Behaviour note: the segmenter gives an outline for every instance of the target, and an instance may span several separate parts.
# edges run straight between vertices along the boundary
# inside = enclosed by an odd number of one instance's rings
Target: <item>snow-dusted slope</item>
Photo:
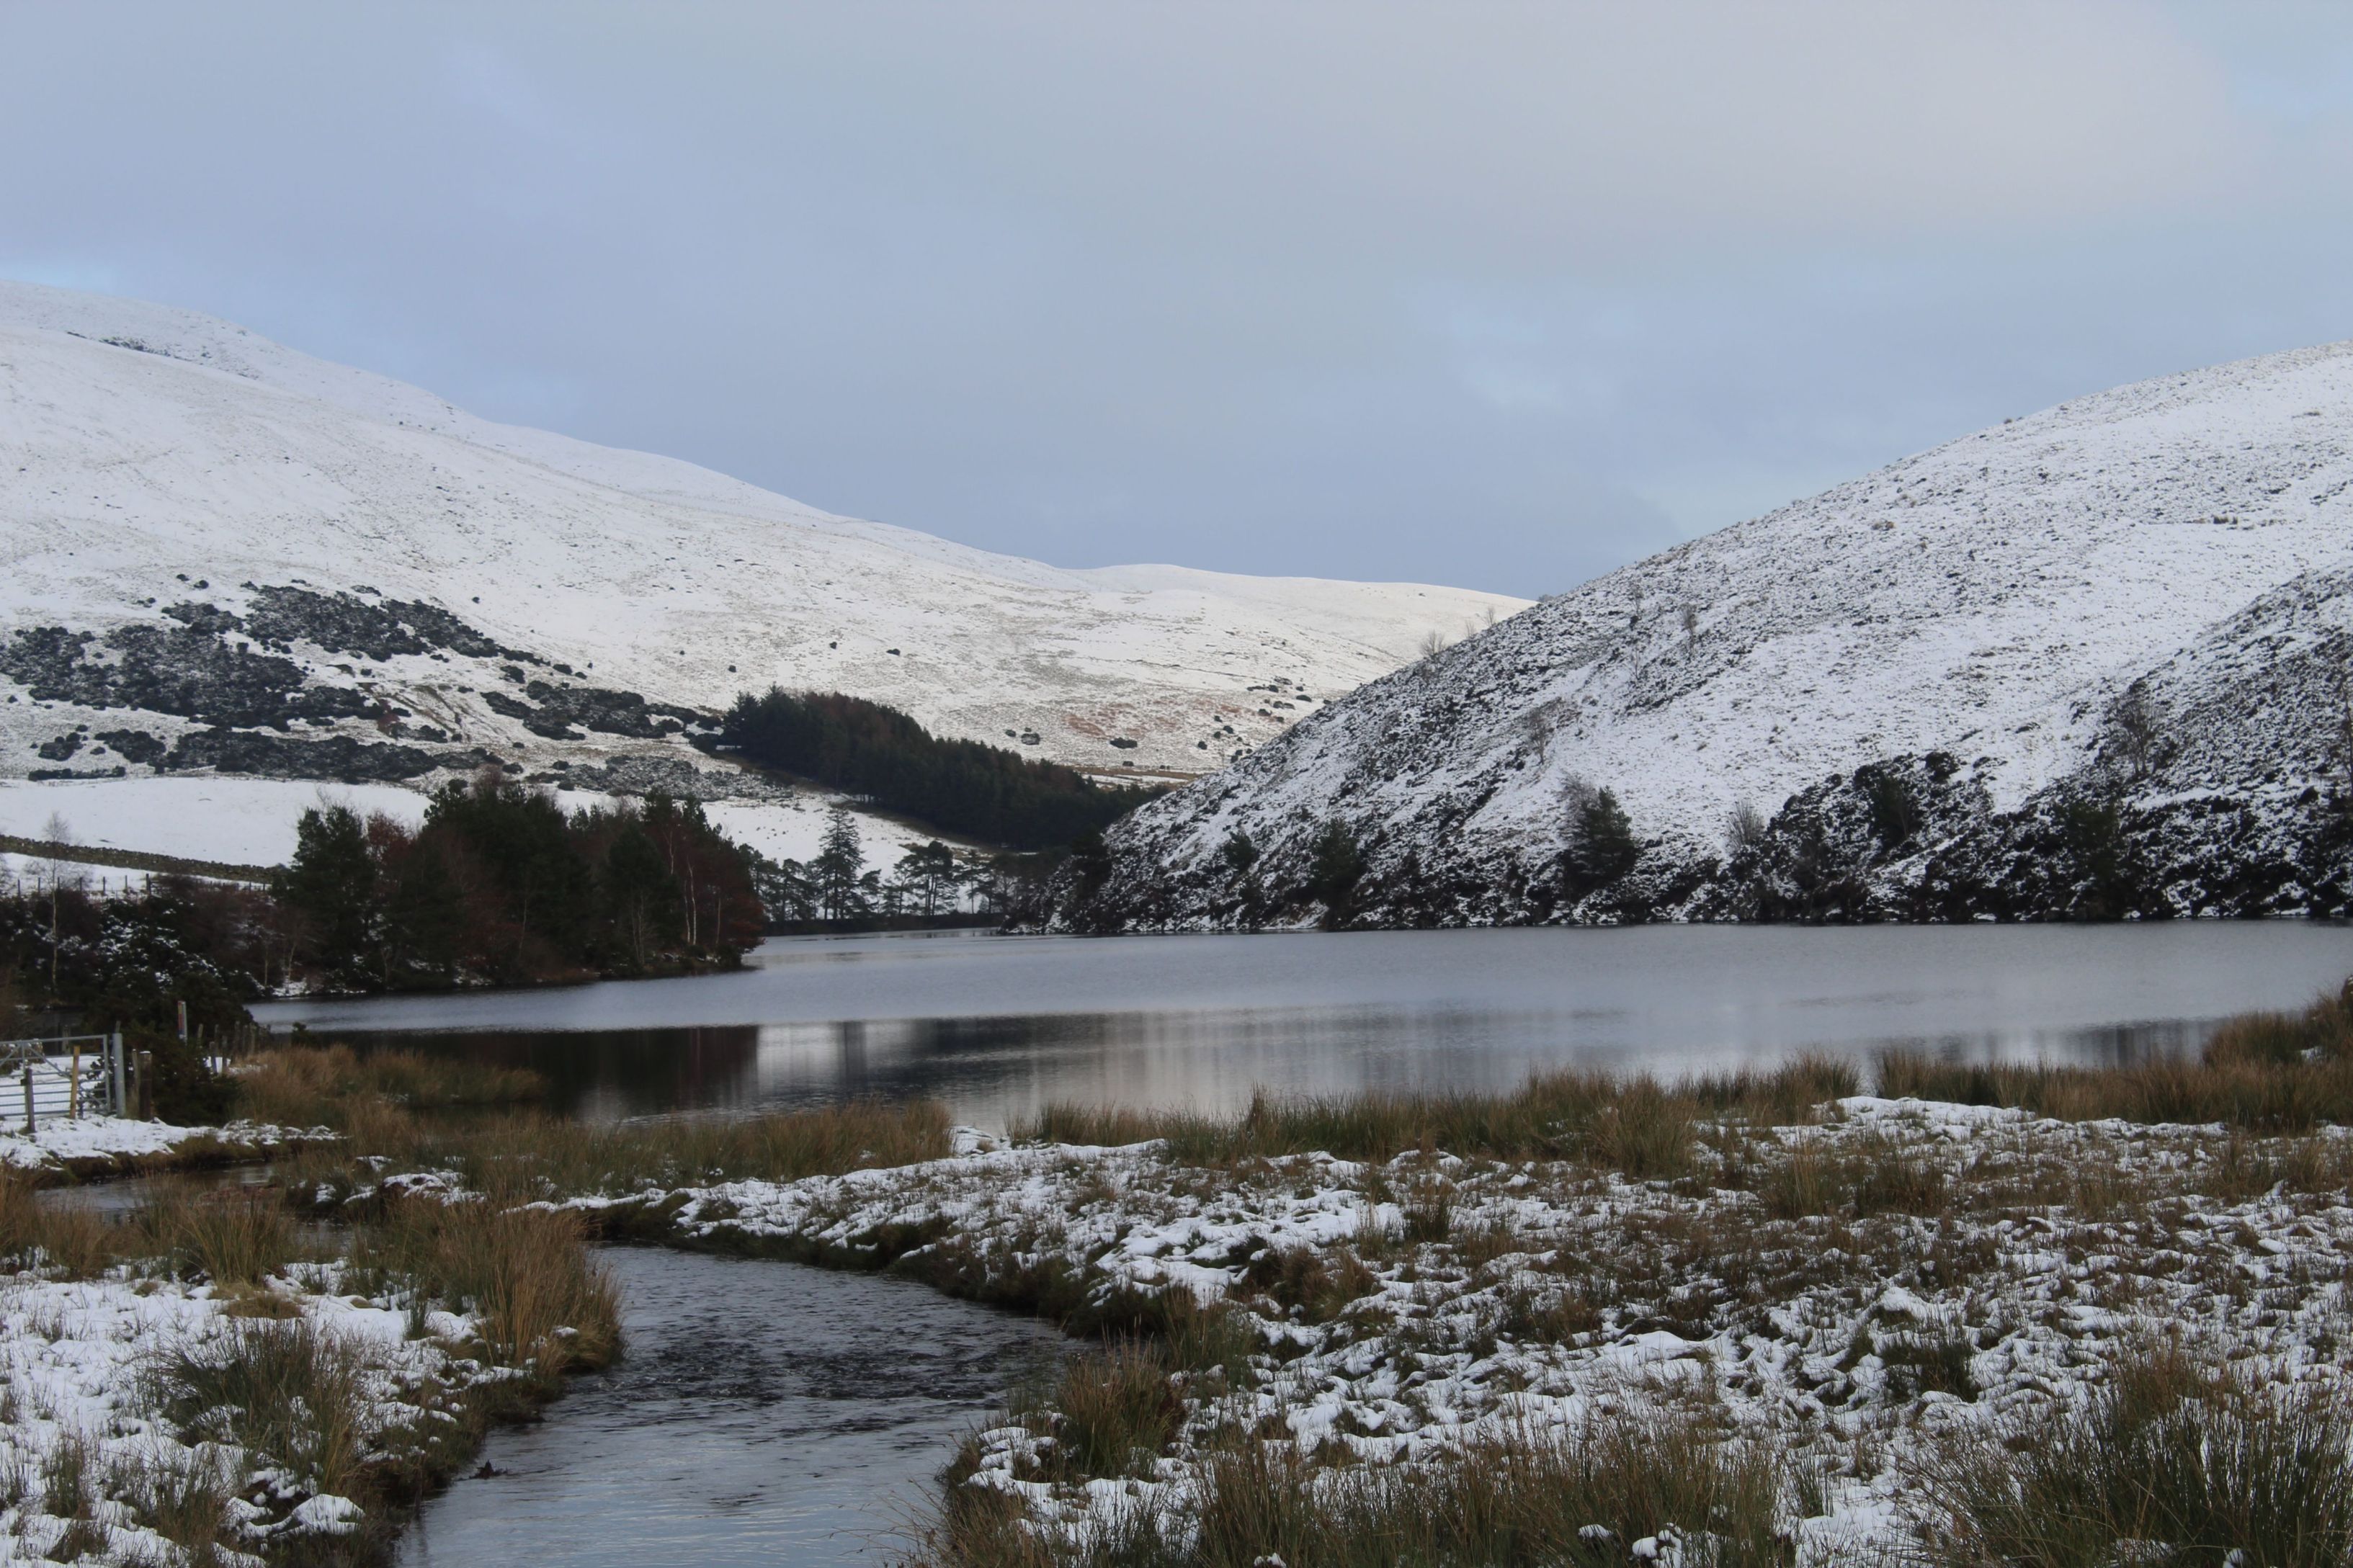
[[[1160,566],[1069,572],[826,513],[688,464],[486,423],[413,387],[307,357],[209,317],[131,301],[0,282],[0,775],[125,764],[406,776],[385,736],[430,754],[543,763],[566,724],[552,714],[534,731],[513,710],[543,707],[529,680],[706,711],[767,684],[850,692],[904,708],[934,728],[1094,768],[1199,771],[1281,731],[1301,710],[1400,664],[1430,630],[1451,635],[1523,602],[1440,587],[1235,577]],[[340,754],[216,740],[170,751],[196,731],[290,731],[311,742],[343,736]],[[661,750],[661,737],[587,727],[586,744],[628,755]],[[307,698],[287,698],[288,673],[240,665],[239,653],[290,658]],[[276,703],[227,702],[222,694],[246,677],[280,689]],[[96,666],[143,662],[156,678],[99,677]],[[89,643],[23,651],[41,627]],[[43,706],[30,693],[69,686],[80,698]],[[149,736],[125,751],[95,739],[109,731]]]
[[[1926,917],[2337,908],[2348,893],[2342,791],[2353,779],[2346,692],[2353,621],[2353,344],[2335,344],[2126,386],[1983,431],[1586,584],[1366,688],[1246,759],[1123,824],[1102,898],[1073,906],[1082,922],[1222,923],[1244,884],[1218,851],[1240,829],[1267,856],[1254,875],[1268,911],[1304,912],[1307,843],[1330,820],[1345,822],[1367,852],[1355,919],[1376,921],[1640,918],[1658,914]],[[1569,856],[1573,797],[1608,787],[1649,846],[1634,873],[1601,886]],[[1727,826],[1744,805],[1771,826],[1736,837]]]

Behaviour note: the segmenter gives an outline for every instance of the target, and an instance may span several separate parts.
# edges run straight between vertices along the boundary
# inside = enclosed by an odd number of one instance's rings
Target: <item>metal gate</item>
[[[0,1042],[0,1125],[32,1132],[43,1122],[122,1114],[128,1102],[128,1069],[120,1033]]]

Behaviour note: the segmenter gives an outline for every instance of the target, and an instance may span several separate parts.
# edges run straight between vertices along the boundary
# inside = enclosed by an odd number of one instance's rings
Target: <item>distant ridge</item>
[[[2353,345],[2339,343],[2162,377],[2009,421],[1588,583],[1369,685],[1222,773],[1148,806],[1113,830],[1108,866],[1064,889],[1063,922],[1091,929],[1195,928],[1333,918],[1314,870],[1314,845],[1339,823],[1362,861],[1339,912],[1359,925],[1713,919],[1942,920],[2353,912]],[[1578,847],[1582,805],[1605,787],[1623,805],[1641,850],[1630,872],[1602,876]]]
[[[485,422],[418,388],[301,355],[225,321],[152,304],[0,281],[0,779],[69,766],[413,781],[497,764],[540,774],[562,766],[620,785],[684,767],[718,779],[731,771],[692,746],[738,693],[768,689],[841,690],[904,710],[937,734],[986,741],[1092,770],[1204,771],[1274,735],[1322,702],[1405,661],[1430,631],[1451,636],[1525,601],[1434,586],[1249,577],[1148,565],[1072,572],[828,513],[684,462]]]

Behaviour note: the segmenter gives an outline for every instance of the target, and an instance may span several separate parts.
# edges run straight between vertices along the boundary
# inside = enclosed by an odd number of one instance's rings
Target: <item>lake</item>
[[[1806,1048],[1867,1057],[1894,1045],[1961,1057],[2104,1061],[2197,1047],[2218,1018],[2250,1008],[2297,1006],[2353,972],[2353,925],[2189,921],[2097,926],[1651,927],[1087,939],[958,932],[771,940],[736,973],[541,990],[267,1004],[256,1016],[371,1048],[392,1045],[529,1066],[551,1079],[558,1108],[593,1120],[691,1110],[811,1106],[864,1095],[939,1097],[960,1121],[998,1130],[1052,1100],[1232,1111],[1259,1087],[1287,1095],[1377,1087],[1505,1088],[1537,1068],[1574,1065],[1678,1073],[1766,1063]]]

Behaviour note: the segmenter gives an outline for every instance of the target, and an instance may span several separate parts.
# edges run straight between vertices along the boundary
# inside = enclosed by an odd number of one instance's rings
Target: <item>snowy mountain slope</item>
[[[1240,830],[1266,856],[1253,875],[1269,919],[1308,912],[1308,844],[1329,820],[1345,822],[1366,853],[1354,918],[1369,922],[1641,918],[1671,914],[1850,918],[2331,909],[2348,897],[2340,793],[2353,786],[2346,690],[2353,621],[2353,345],[2338,343],[2126,386],[1986,430],[1588,584],[1367,687],[1246,759],[1122,824],[1096,899],[1074,898],[1071,918],[1091,924],[1229,924],[1243,881],[1219,851]],[[1607,786],[1648,845],[1634,872],[1603,886],[1570,861],[1571,798]],[[1727,826],[1744,805],[1767,826],[1733,839]]]
[[[1072,572],[966,548],[906,530],[834,517],[689,464],[485,423],[412,387],[296,353],[227,323],[154,305],[0,282],[0,775],[163,766],[301,776],[406,778],[491,757],[526,768],[704,764],[675,740],[700,712],[770,684],[848,691],[902,708],[941,732],[995,741],[1091,768],[1195,772],[1274,734],[1307,706],[1398,665],[1430,629],[1451,634],[1522,602],[1440,587],[1237,577],[1155,566]]]

